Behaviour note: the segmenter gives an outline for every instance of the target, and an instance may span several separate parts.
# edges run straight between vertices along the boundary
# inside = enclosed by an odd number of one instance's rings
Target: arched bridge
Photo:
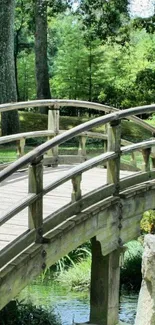
[[[43,131],[22,133],[0,138],[0,144],[14,141],[18,142],[18,154],[20,158],[0,171],[0,179],[1,183],[0,192],[1,201],[0,212],[0,310],[25,287],[32,279],[40,274],[45,268],[49,267],[66,254],[88,240],[92,238],[91,296],[90,301],[90,322],[95,324],[114,325],[118,324],[119,284],[120,255],[123,251],[123,245],[130,240],[137,238],[140,232],[140,221],[144,211],[155,208],[155,158],[154,151],[155,141],[153,137],[143,142],[133,143],[121,139],[121,121],[129,118],[155,134],[155,129],[134,115],[155,112],[155,105],[132,108],[120,111],[110,107],[98,104],[78,101],[52,100],[38,101],[0,105],[0,112],[29,107],[49,106],[48,130]],[[63,106],[81,107],[99,110],[107,113],[101,116],[77,126],[70,130],[66,131],[59,130],[59,109]],[[87,161],[85,142],[87,137],[100,137],[106,142],[103,153]],[[58,148],[61,144],[78,135],[80,145],[78,155],[73,157],[60,157]],[[39,136],[48,137],[48,140],[28,153],[24,155],[24,147],[26,138]],[[132,158],[132,171],[121,170],[121,157],[130,153]],[[135,167],[135,156],[137,151],[141,151],[143,158],[143,171]],[[101,134],[89,130],[104,124],[107,133]],[[73,163],[72,167],[68,165],[69,161]]]

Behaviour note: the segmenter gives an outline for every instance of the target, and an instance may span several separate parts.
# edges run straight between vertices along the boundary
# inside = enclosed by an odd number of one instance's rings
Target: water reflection
[[[31,302],[36,305],[46,306],[45,307],[51,310],[54,308],[56,315],[57,313],[60,317],[63,325],[70,325],[74,322],[87,322],[89,319],[89,294],[81,292],[80,293],[68,292],[58,285],[54,285],[50,283],[49,285],[43,285],[43,284],[27,286],[21,293],[19,296],[20,299],[24,299],[27,302]],[[130,295],[122,294],[120,302],[120,320],[133,325],[135,317],[138,296],[134,294]]]

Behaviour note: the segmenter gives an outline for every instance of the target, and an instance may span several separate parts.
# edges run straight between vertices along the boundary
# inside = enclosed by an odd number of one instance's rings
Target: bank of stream
[[[27,287],[23,290],[19,296],[19,300],[24,300],[24,302],[31,302],[35,305],[44,307],[49,310],[54,310],[55,314],[59,315],[60,319],[62,325],[71,325],[75,322],[87,322],[89,319],[89,294],[86,292],[73,292],[67,290],[63,288],[58,284],[52,284],[50,281],[45,284],[33,284]],[[123,293],[120,298],[120,320],[132,325],[134,324],[135,314],[136,314],[137,302],[138,297],[137,294],[127,294]]]

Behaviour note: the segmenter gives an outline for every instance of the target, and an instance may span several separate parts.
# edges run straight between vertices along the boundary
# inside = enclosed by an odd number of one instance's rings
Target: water
[[[32,285],[25,288],[18,298],[23,299],[27,302],[31,302],[37,306],[41,305],[50,310],[54,310],[54,312],[60,316],[61,322],[64,325],[70,325],[74,322],[87,322],[89,319],[89,297],[88,293],[82,292],[76,293],[72,292],[68,292],[61,287],[50,283],[48,285],[38,284]],[[135,312],[136,314],[137,300],[138,299],[137,295],[125,295],[125,294],[121,296],[120,307],[120,320],[130,324],[134,324]]]

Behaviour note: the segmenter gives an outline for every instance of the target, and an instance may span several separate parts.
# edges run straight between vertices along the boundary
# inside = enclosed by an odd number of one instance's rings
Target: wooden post
[[[82,135],[82,136],[79,137],[79,144],[78,155],[84,157],[86,161],[86,143],[87,137]]]
[[[21,138],[21,139],[17,141],[17,156],[18,158],[24,155],[25,142],[25,138]]]
[[[107,140],[108,139],[104,140],[104,153],[107,152]]]
[[[80,174],[72,178],[73,191],[72,194],[71,199],[72,197],[72,202],[74,202],[80,199],[81,197],[81,185],[82,175]]]
[[[137,167],[136,157],[136,153],[134,152],[132,152],[131,155],[131,164],[135,167]]]
[[[155,167],[155,146],[154,146],[152,147],[151,148],[151,154],[150,154],[152,165],[153,170]],[[153,135],[153,137],[149,140],[151,140],[155,139],[155,135]]]
[[[107,162],[107,183],[114,183],[116,187],[116,196],[119,191],[119,186],[120,168],[120,155],[121,137],[121,128],[120,121],[114,121],[113,123],[112,121],[108,128],[108,152],[111,151],[118,153],[118,157],[114,159]]]
[[[58,133],[59,135],[59,107],[58,109],[57,104],[55,104],[53,109],[49,109],[48,112],[48,130],[53,131],[55,137]],[[48,151],[47,155],[52,158],[53,157],[54,159],[54,163],[53,161],[52,166],[57,166],[58,164],[58,146],[55,146],[55,147],[49,150]],[[50,140],[50,137],[49,138]]]
[[[143,165],[142,166],[142,171],[150,171],[150,157],[151,149],[149,148],[145,148],[147,149],[142,149],[142,153],[144,161]]]
[[[119,288],[120,270],[119,261],[120,257],[120,253],[119,249],[114,251],[111,253],[105,256],[102,255],[101,245],[99,241],[96,240],[95,236],[92,240],[92,254],[91,277],[90,302],[90,323],[94,324],[109,325],[116,325],[118,322],[119,298]]]
[[[36,242],[38,243],[42,243],[43,235],[42,231],[43,219],[43,199],[42,194],[36,201],[29,206],[28,220],[29,225],[29,229],[36,229]],[[39,157],[39,158],[32,162],[32,163],[29,167],[29,193],[35,193],[37,194],[42,193],[43,187],[43,166],[42,157]]]

